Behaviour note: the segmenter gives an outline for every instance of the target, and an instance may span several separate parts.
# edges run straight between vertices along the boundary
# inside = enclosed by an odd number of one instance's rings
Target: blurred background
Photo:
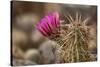
[[[57,49],[56,45],[57,43],[55,42],[50,40],[42,35],[39,31],[35,29],[35,26],[40,20],[42,18],[47,14],[50,12],[58,11],[60,14],[60,19],[64,19],[64,16],[68,14],[69,13],[74,17],[76,12],[79,12],[82,16],[84,20],[86,17],[90,17],[91,19],[87,25],[89,25],[91,29],[88,31],[90,32],[89,35],[91,38],[88,45],[88,50],[95,55],[96,58],[97,50],[96,40],[97,38],[96,32],[97,24],[97,8],[96,6],[88,5],[81,5],[67,4],[63,4],[57,3],[59,4],[53,3],[48,3],[38,2],[34,2],[16,1],[12,1],[11,4],[11,38],[11,65],[17,66],[22,65],[30,65],[45,64],[49,64],[58,63],[62,60],[57,58],[56,57],[56,53],[55,53]],[[94,58],[93,60],[95,60]]]

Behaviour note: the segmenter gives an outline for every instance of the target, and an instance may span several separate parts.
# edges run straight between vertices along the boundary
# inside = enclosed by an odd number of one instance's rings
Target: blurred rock
[[[96,34],[97,36],[96,31],[96,26],[95,25],[91,25],[89,32],[89,35],[88,33],[90,40],[89,38],[88,47],[89,51],[91,51],[91,52],[96,54],[97,50],[97,42],[96,44],[97,40],[96,42],[97,38]]]
[[[90,50],[88,51],[92,51],[91,52],[96,54],[97,50],[97,45],[95,44],[97,44],[95,40],[91,40],[89,43],[88,49]]]
[[[40,54],[38,50],[36,49],[30,49],[28,50],[27,50],[24,56],[24,59],[27,60],[28,60],[38,63],[40,58]]]
[[[21,48],[23,50],[27,49],[28,38],[27,34],[23,31],[18,29],[13,29],[12,32],[12,45],[16,47]]]
[[[26,43],[27,41],[27,37],[26,33],[22,31],[17,29],[13,29],[12,34],[12,40],[13,44]]]
[[[57,45],[56,47],[55,54],[56,58],[55,59],[55,63],[64,63],[64,61],[61,57],[61,54],[65,51],[63,50],[62,50],[60,45]]]
[[[54,63],[55,61],[55,56],[56,44],[55,42],[49,40],[49,41],[44,42],[39,48],[41,54],[41,58],[40,63],[43,64]]]
[[[40,44],[46,40],[46,39],[38,30],[34,29],[32,32],[31,37],[32,42],[34,45],[32,46],[36,47],[39,47]]]
[[[34,25],[35,25],[37,21],[38,23],[39,18],[37,14],[30,13],[26,13],[26,14],[19,15],[17,16],[15,22],[16,20],[16,26],[21,29],[27,31],[32,31],[30,30],[34,29]]]
[[[96,26],[94,25],[92,26],[91,24],[89,32],[89,36],[91,39],[91,40],[95,39],[94,40],[96,39],[96,34],[97,34],[96,30]]]
[[[37,63],[27,60],[18,59],[14,59],[12,65],[15,66],[23,66],[32,65],[36,65]]]
[[[18,46],[14,45],[13,47],[12,45],[12,57],[18,59],[23,59],[24,53]]]

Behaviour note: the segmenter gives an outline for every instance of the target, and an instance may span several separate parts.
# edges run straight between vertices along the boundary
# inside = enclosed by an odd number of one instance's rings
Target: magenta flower
[[[43,18],[41,20],[36,26],[36,30],[37,29],[45,36],[49,36],[54,33],[57,32],[57,28],[59,27],[60,23],[59,14],[56,12],[52,13],[51,13],[46,16]]]

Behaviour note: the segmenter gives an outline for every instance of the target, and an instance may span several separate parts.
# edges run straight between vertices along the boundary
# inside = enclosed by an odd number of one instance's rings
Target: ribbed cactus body
[[[58,44],[59,46],[60,44],[60,49],[59,47],[60,51],[59,56],[63,61],[68,63],[75,62],[79,62],[90,61],[91,60],[90,53],[88,50],[88,38],[89,40],[88,33],[88,26],[85,25],[85,22],[87,22],[87,19],[82,23],[81,19],[78,18],[78,16],[75,20],[71,19],[73,20],[70,24],[63,26],[64,27],[68,28],[67,29],[63,29],[62,27],[61,25],[61,29],[59,29],[64,31],[64,33],[60,33],[58,37],[54,37],[53,41],[54,39]],[[68,18],[70,19],[73,17]],[[60,36],[61,35],[63,36]]]
[[[76,62],[85,61],[89,61],[90,59],[90,57],[88,51],[88,46],[87,42],[88,44],[88,39],[87,32],[83,29],[80,27],[73,27],[73,28],[68,30],[69,34],[68,32],[65,37],[61,39],[64,40],[61,47],[62,47],[63,52],[61,52],[61,56],[64,61],[67,62]]]

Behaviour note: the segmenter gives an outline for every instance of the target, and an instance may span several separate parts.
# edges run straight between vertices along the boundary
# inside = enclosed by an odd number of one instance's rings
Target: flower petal
[[[54,15],[55,23],[56,26],[57,28],[60,23],[59,16],[58,12],[54,12]]]
[[[40,25],[37,25],[36,28],[37,29],[45,36],[47,36],[47,33],[42,29]]]

